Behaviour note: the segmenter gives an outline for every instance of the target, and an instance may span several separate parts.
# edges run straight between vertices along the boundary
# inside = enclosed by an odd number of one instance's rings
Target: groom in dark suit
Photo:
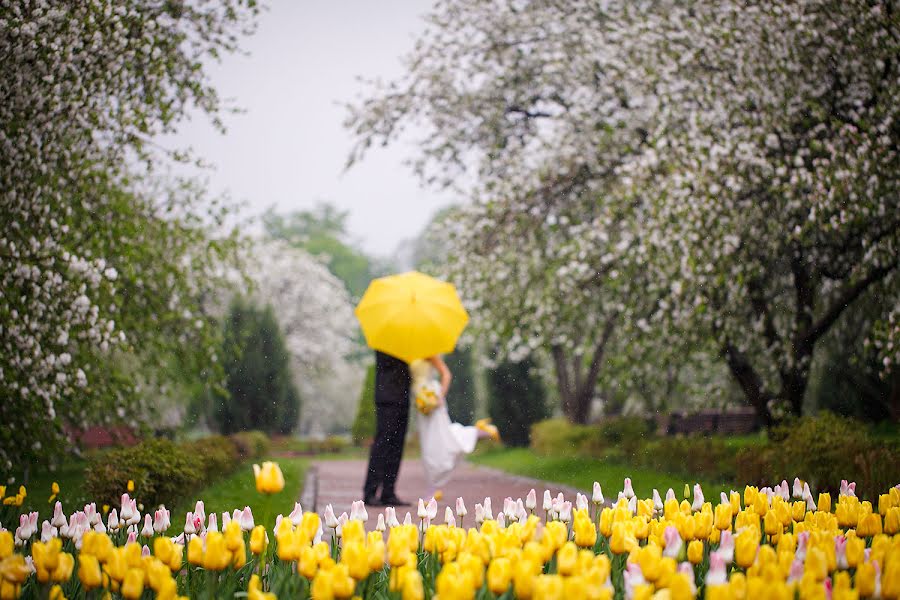
[[[367,475],[363,492],[364,503],[371,506],[408,506],[409,502],[404,502],[396,496],[395,487],[403,451],[409,416],[409,410],[411,377],[407,362],[376,350],[375,382],[376,433],[370,453]]]

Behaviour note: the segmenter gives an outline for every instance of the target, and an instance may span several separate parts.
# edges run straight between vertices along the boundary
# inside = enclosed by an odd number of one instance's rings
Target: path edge
[[[482,465],[468,461],[465,463],[471,468],[489,473],[495,475],[501,475],[524,483],[534,488],[539,495],[543,490],[552,487],[561,491],[568,497],[573,497],[573,504],[577,493],[582,493],[586,490],[581,490],[572,486],[560,483],[534,478],[513,473],[492,467]]]
[[[314,463],[307,468],[305,476],[300,501],[301,505],[305,508],[306,511],[317,512],[318,482],[318,466]]]

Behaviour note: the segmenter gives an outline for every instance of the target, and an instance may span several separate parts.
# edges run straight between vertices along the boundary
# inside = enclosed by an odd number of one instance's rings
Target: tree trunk
[[[613,332],[616,314],[612,314],[607,319],[600,337],[596,345],[589,365],[586,369],[582,357],[577,356],[570,360],[562,346],[554,345],[551,349],[562,409],[564,414],[570,422],[578,424],[586,424],[590,416],[591,403],[600,373],[600,369],[606,346]]]
[[[768,406],[769,397],[763,388],[761,380],[744,354],[730,343],[726,342],[722,350],[723,355],[733,375],[742,389],[748,402],[755,410],[759,419],[766,428],[770,427],[773,423],[773,418]]]

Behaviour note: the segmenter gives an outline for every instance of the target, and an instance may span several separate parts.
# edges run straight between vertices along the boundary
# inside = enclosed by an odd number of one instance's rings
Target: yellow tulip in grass
[[[278,464],[270,461],[265,461],[261,467],[255,463],[253,466],[257,491],[264,494],[274,494],[282,491],[285,484],[283,474]]]

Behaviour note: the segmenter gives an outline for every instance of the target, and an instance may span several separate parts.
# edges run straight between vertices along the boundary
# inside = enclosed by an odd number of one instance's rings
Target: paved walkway
[[[549,489],[554,496],[561,490],[574,504],[576,489],[509,474],[495,469],[464,463],[457,467],[448,485],[443,488],[444,495],[439,505],[437,522],[442,523],[446,506],[455,507],[456,497],[463,497],[469,514],[466,520],[470,525],[473,521],[475,503],[483,503],[485,496],[490,496],[494,514],[502,510],[504,497],[524,498],[532,487],[537,491],[539,507],[545,489]],[[337,515],[344,511],[349,512],[351,503],[361,498],[367,463],[363,460],[351,460],[333,461],[317,461],[309,471],[301,500],[304,510],[315,510],[321,513],[327,504],[332,504]],[[417,460],[405,460],[402,464],[398,480],[397,493],[399,497],[413,503],[428,492],[421,461]],[[407,509],[415,516],[416,507],[414,503],[411,507],[397,508],[398,518],[402,521]],[[373,527],[381,508],[371,508],[369,525]]]

